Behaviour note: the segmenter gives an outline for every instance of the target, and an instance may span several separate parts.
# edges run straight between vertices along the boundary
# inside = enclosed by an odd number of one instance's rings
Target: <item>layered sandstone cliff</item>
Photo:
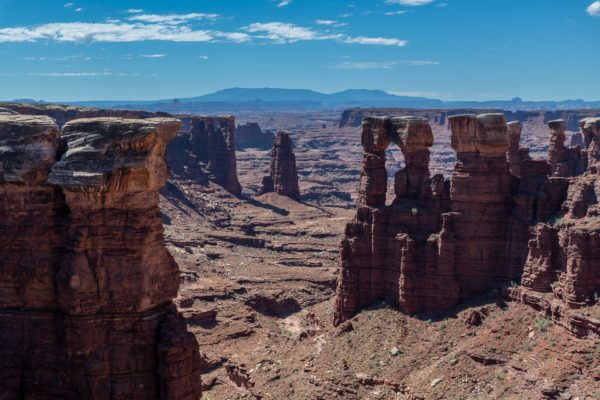
[[[566,200],[562,205],[562,209],[549,221],[541,222],[535,226],[523,275],[523,286],[538,291],[552,291],[556,297],[562,300],[571,307],[577,308],[595,303],[600,293],[600,225],[598,202],[599,187],[598,164],[600,160],[600,118],[593,118],[582,121],[582,131],[588,145],[589,165],[586,172],[581,176],[570,181]]]
[[[259,124],[257,123],[247,123],[242,125],[238,125],[235,132],[236,134],[236,141],[235,139],[236,150],[243,150],[247,148],[252,148],[266,150],[270,149],[275,137],[270,131],[263,132]]]
[[[58,126],[61,127],[70,120],[76,119],[106,117],[114,117],[132,119],[142,119],[156,117],[170,117],[169,113],[161,112],[151,112],[135,110],[101,109],[88,107],[66,106],[51,104],[37,105],[13,103],[2,103],[1,107],[11,110],[19,114],[30,115],[48,116],[54,119]]]
[[[125,399],[196,399],[200,395],[198,350],[194,336],[188,332],[172,301],[176,295],[179,283],[178,267],[164,246],[162,225],[158,208],[158,191],[166,181],[167,169],[164,159],[165,148],[179,128],[179,121],[172,119],[127,120],[115,118],[79,119],[66,124],[60,133],[54,121],[46,116],[0,115],[0,240],[4,244],[0,249],[0,367],[1,371],[0,390],[4,398]]]
[[[271,151],[270,174],[263,178],[261,193],[273,192],[298,200],[300,196],[298,181],[298,176],[295,156],[293,152],[292,143],[288,133],[284,132],[278,132],[273,143],[273,147]]]
[[[167,148],[167,161],[173,174],[180,180],[189,180],[206,185],[210,181],[220,185],[233,194],[237,195],[241,194],[241,187],[237,175],[237,165],[235,149],[235,122],[234,117],[199,117],[193,116],[181,118],[183,125],[181,130]]]
[[[551,141],[548,160],[530,158],[527,148],[519,148],[520,123],[507,123],[504,114],[456,115],[449,118],[452,133],[451,144],[456,153],[457,160],[450,180],[428,174],[429,148],[434,142],[426,118],[412,117],[390,118],[364,118],[362,127],[363,167],[359,186],[358,211],[354,221],[348,224],[340,250],[340,273],[336,298],[334,323],[339,323],[349,318],[362,308],[377,301],[384,300],[407,313],[443,311],[490,289],[508,286],[510,282],[523,282],[523,287],[536,291],[551,291],[568,308],[594,304],[600,292],[597,227],[598,223],[596,187],[600,144],[600,118],[589,118],[581,123],[587,149],[564,146],[564,121],[551,121],[549,125]],[[397,143],[405,157],[405,166],[395,174],[395,199],[386,204],[387,174],[385,167],[385,151],[391,143]]]

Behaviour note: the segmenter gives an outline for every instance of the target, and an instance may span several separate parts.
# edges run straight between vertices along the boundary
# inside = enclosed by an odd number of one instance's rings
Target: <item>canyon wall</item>
[[[359,127],[363,119],[367,117],[381,117],[386,116],[391,117],[409,115],[424,117],[433,125],[447,125],[450,117],[454,115],[476,114],[487,113],[503,113],[508,121],[518,121],[522,123],[526,123],[540,118],[544,124],[550,121],[561,119],[564,121],[566,130],[571,131],[578,131],[580,121],[586,118],[593,117],[600,117],[600,110],[596,109],[563,110],[549,111],[514,111],[498,109],[473,109],[469,108],[451,109],[421,109],[399,108],[356,108],[354,109],[347,109],[343,111],[338,122],[339,128],[350,127]]]
[[[270,131],[262,131],[258,123],[247,123],[242,125],[238,125],[235,132],[236,136],[235,144],[236,150],[241,151],[247,148],[254,148],[264,150],[270,149],[275,137]]]
[[[172,302],[179,285],[179,268],[164,246],[162,224],[158,208],[158,191],[166,182],[168,171],[164,158],[167,143],[174,137],[181,123],[174,119],[135,119],[101,118],[75,120],[67,123],[60,132],[54,120],[47,117],[2,114],[0,119],[0,240],[4,244],[0,250],[0,391],[5,399],[36,398],[93,399],[197,399],[200,394],[198,346]]]
[[[597,162],[600,158],[600,118],[583,119],[582,128],[587,150],[578,145],[568,148],[564,144],[566,123],[561,120],[549,121],[548,159],[531,159],[527,148],[519,147],[521,122],[507,123],[504,113],[456,115],[447,118],[451,128],[451,144],[457,158],[451,178],[445,180],[441,175],[430,176],[428,165],[433,136],[426,117],[367,117],[362,122],[363,166],[359,184],[358,209],[355,219],[348,225],[340,247],[339,276],[333,323],[338,324],[351,317],[363,307],[384,300],[406,313],[434,312],[447,310],[490,289],[506,287],[512,281],[536,291],[550,291],[569,308],[593,304],[600,290],[597,235]],[[385,151],[391,143],[397,144],[404,156],[404,166],[395,175],[393,202],[386,202],[387,178]]]
[[[578,308],[595,303],[600,293],[600,224],[598,204],[600,153],[600,118],[592,118],[582,121],[581,125],[587,146],[588,165],[585,174],[569,182],[566,200],[552,221],[546,221],[536,224],[533,229],[533,236],[530,242],[530,249],[526,261],[522,281],[524,287],[540,292],[552,292],[556,298],[560,299],[571,308]]]
[[[271,152],[270,171],[269,175],[264,177],[262,183],[261,193],[275,192],[283,196],[286,196],[296,200],[300,198],[296,160],[292,147],[292,141],[287,132],[277,132]]]
[[[182,180],[188,180],[206,185],[211,181],[223,187],[234,195],[241,195],[241,187],[237,175],[237,165],[235,149],[235,122],[234,117],[214,117],[192,116],[181,118],[183,126],[175,138],[169,145],[167,149],[167,161],[175,177]]]

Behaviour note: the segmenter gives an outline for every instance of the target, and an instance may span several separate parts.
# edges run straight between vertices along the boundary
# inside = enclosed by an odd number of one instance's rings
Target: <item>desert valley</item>
[[[144,398],[157,389],[166,398],[191,398],[201,392],[206,399],[258,398],[263,399],[589,398],[599,395],[600,275],[597,265],[597,155],[600,142],[600,110],[513,113],[494,110],[348,110],[341,113],[267,113],[236,122],[235,117],[211,117],[6,103],[1,107],[3,252],[2,354],[5,398],[60,396],[73,392],[88,398]],[[36,256],[23,267],[22,255],[34,247]],[[46,327],[33,336],[22,333],[41,323]],[[65,364],[63,369],[47,368],[48,362]]]

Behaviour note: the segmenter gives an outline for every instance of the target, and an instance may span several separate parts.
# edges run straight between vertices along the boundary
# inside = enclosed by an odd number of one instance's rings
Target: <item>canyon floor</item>
[[[171,181],[162,191],[161,202],[167,247],[180,266],[182,283],[177,302],[204,355],[203,399],[506,399],[600,399],[600,342],[590,339],[578,339],[526,306],[502,301],[500,293],[490,292],[447,314],[408,316],[378,303],[337,328],[332,325],[333,298],[336,282],[338,247],[345,225],[355,214],[354,196],[357,188],[361,153],[359,128],[336,128],[337,113],[322,113],[314,116],[282,114],[253,116],[266,129],[290,131],[296,145],[302,200],[298,202],[273,194],[257,195],[261,180],[268,167],[268,152],[250,149],[237,153],[238,175],[244,191],[242,197],[234,197],[217,185],[202,186],[187,182]],[[438,129],[432,157],[432,172],[448,173],[452,169],[453,153],[443,129]],[[547,127],[539,126],[540,134],[526,137],[526,141],[541,144]],[[587,310],[600,316],[600,308]],[[390,162],[401,163],[399,157]]]

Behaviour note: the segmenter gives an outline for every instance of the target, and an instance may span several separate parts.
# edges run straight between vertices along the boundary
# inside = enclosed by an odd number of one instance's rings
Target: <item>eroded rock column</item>
[[[509,142],[506,120],[503,114],[482,114],[477,116],[473,115],[460,115],[449,118],[452,131],[451,144],[457,153],[457,162],[451,178],[450,196],[452,204],[451,209],[459,215],[455,225],[455,259],[462,299],[467,299],[488,289],[491,281],[503,275],[505,259],[506,229],[510,212],[511,190],[511,178],[506,155]]]
[[[520,177],[520,166],[521,162],[520,149],[520,141],[522,130],[522,123],[518,121],[512,121],[507,124],[508,133],[509,137],[509,145],[507,154],[507,158],[509,163],[509,169],[511,174],[517,177]]]
[[[167,161],[172,171],[178,178],[191,180],[206,185],[210,180],[235,195],[241,194],[241,187],[237,175],[237,165],[235,149],[235,117],[215,117],[193,116],[182,119],[185,128],[180,131],[177,136],[169,145],[167,151]]]
[[[277,132],[271,152],[270,173],[263,178],[261,193],[273,192],[298,200],[300,196],[298,181],[298,176],[295,156],[293,152],[292,143],[288,133],[284,132]]]
[[[363,167],[359,189],[358,209],[355,219],[347,225],[345,235],[340,247],[340,275],[335,306],[335,324],[339,323],[351,317],[364,306],[383,300],[409,313],[434,309],[442,303],[448,303],[447,296],[457,298],[456,287],[453,276],[441,276],[438,261],[439,251],[445,254],[450,250],[448,246],[438,250],[438,239],[431,235],[440,229],[445,184],[442,176],[431,179],[429,172],[429,148],[433,142],[432,131],[425,119],[416,117],[396,118],[365,118],[363,122],[362,143],[364,148]],[[385,167],[385,150],[392,141],[401,148],[406,164],[396,175],[395,186],[396,197],[391,205],[385,206],[387,179]],[[444,271],[454,268],[452,263],[448,268],[441,266]]]
[[[548,122],[550,141],[548,148],[548,162],[550,165],[552,175],[557,176],[568,176],[568,167],[565,162],[566,158],[566,151],[565,142],[566,138],[565,131],[565,124],[564,120],[556,120]]]
[[[364,118],[362,125],[361,141],[364,150],[363,155],[363,162],[359,185],[358,198],[358,203],[370,206],[381,206],[385,205],[387,186],[387,174],[385,166],[386,161],[385,152],[390,142],[389,133],[392,128],[390,118]]]

